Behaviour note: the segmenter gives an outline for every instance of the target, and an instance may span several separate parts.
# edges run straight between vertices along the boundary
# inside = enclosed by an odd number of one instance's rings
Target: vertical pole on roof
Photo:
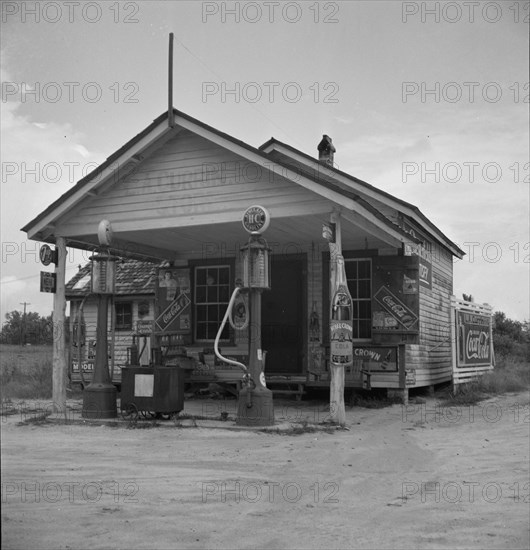
[[[66,348],[66,337],[65,332],[66,328],[65,317],[66,302],[65,291],[66,242],[64,237],[56,237],[57,264],[55,268],[56,278],[56,290],[53,301],[53,359],[52,382],[52,390],[53,408],[54,412],[58,412],[66,414],[66,381],[67,377]]]
[[[169,37],[169,44],[168,67],[168,124],[170,128],[173,128],[175,124],[173,108],[173,46],[174,34],[170,32]]]

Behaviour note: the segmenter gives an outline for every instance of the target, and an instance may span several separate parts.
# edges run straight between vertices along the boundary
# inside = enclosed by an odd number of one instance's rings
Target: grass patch
[[[507,362],[504,366],[495,368],[495,369],[469,382],[459,385],[457,392],[454,395],[446,391],[442,405],[471,405],[493,396],[499,395],[511,392],[530,391],[530,364],[521,362]]]
[[[42,398],[47,399],[52,397],[52,346],[26,346],[0,345],[0,393],[2,400],[13,398],[35,399]]]

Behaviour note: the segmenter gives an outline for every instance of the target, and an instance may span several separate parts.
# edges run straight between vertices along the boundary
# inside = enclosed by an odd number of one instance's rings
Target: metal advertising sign
[[[191,302],[188,294],[181,293],[162,313],[156,320],[156,324],[159,329],[164,332],[170,330],[189,330],[189,312],[185,318],[184,315],[189,309]],[[180,322],[184,320],[184,324]]]
[[[246,231],[250,233],[262,233],[267,229],[270,223],[270,214],[266,208],[258,205],[252,205],[244,213],[242,223]]]
[[[410,277],[405,273],[403,275],[403,284],[402,293],[405,294],[417,294],[418,292],[418,282],[416,278]]]
[[[48,293],[56,293],[56,273],[48,272],[40,272],[40,291]]]
[[[369,363],[370,369],[369,367],[370,372],[397,372],[398,368],[397,355],[397,347],[368,346],[353,346],[353,356],[354,360],[359,359]]]
[[[93,373],[94,367],[94,361],[92,360],[90,361],[83,361],[82,364],[82,369],[83,373]],[[73,360],[72,363],[72,372],[75,373],[79,373],[79,363],[77,360]]]
[[[187,268],[168,268],[160,268],[158,278],[158,282],[156,295],[158,316],[155,321],[155,325],[156,329],[165,332],[170,332],[191,333],[191,317],[190,313],[191,309],[190,270]]]
[[[51,249],[49,245],[43,245],[39,251],[39,255],[41,263],[45,266],[49,265],[53,262],[57,265],[57,252]]]
[[[414,243],[405,243],[404,250],[404,254],[407,256],[418,256],[419,264],[419,282],[422,287],[432,290],[432,253],[426,249],[424,245],[420,243]],[[401,227],[412,236],[420,238],[428,243],[427,237],[410,223],[407,219],[401,219]]]
[[[432,263],[420,255],[419,258],[419,281],[420,285],[428,289],[432,289]]]
[[[488,316],[462,311],[456,311],[457,340],[457,367],[463,367],[484,366],[491,365],[492,361],[492,339],[490,321]]]
[[[386,287],[382,286],[375,294],[374,297],[379,304],[401,325],[407,330],[417,330],[418,316],[410,309]]]
[[[352,364],[353,323],[349,320],[331,320],[330,325],[331,332],[330,347],[331,362],[337,365],[345,366]]]
[[[249,314],[248,303],[246,297],[240,294],[235,299],[231,314],[229,318],[231,326],[236,330],[244,330],[248,326],[249,322]]]
[[[136,334],[141,335],[151,335],[154,329],[154,321],[150,320],[138,320],[136,326]]]

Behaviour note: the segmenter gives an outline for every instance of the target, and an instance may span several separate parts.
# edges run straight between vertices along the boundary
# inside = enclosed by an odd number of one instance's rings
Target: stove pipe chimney
[[[332,139],[327,135],[323,135],[323,137],[321,141],[317,147],[319,154],[319,160],[321,163],[328,164],[333,166],[334,162],[334,154],[336,150],[332,143]]]

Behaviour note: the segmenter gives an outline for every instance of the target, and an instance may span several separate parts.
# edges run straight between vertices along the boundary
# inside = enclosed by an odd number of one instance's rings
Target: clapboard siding
[[[125,201],[117,201],[114,205],[105,200],[105,204],[92,208],[87,208],[84,212],[79,214],[78,218],[85,223],[97,216],[106,216],[118,221],[134,214],[135,219],[142,219],[149,218],[155,214],[167,216],[172,215],[186,215],[204,213],[213,213],[226,210],[226,206],[221,205],[218,196],[206,193],[202,196],[181,197],[176,192],[171,198],[167,197],[156,200],[151,196],[145,199],[138,199],[133,202]],[[266,190],[260,194],[259,201],[270,206],[279,205],[286,205],[315,204],[312,200],[307,201],[307,196],[303,193],[294,194],[288,191],[274,191]],[[239,211],[244,211],[249,202],[255,200],[257,191],[247,191],[234,194],[230,202],[230,208]],[[125,212],[118,213],[117,209],[126,208]]]
[[[400,388],[399,373],[373,373],[371,376],[371,388],[385,388],[396,389]]]
[[[260,203],[269,208],[278,207],[297,208],[299,212],[311,213],[317,205],[320,209],[323,200],[320,196],[264,168],[249,162],[233,153],[187,131],[181,131],[178,136],[165,144],[160,150],[140,164],[133,172],[107,190],[101,197],[95,197],[79,209],[75,209],[68,217],[68,226],[85,226],[102,217],[107,217],[117,224],[122,221],[155,219],[173,217],[176,223],[185,216],[223,212],[242,212],[252,202],[259,199]]]
[[[121,381],[121,367],[125,365],[127,361],[127,348],[132,345],[132,336],[135,332],[136,322],[141,319],[144,320],[154,320],[154,298],[151,296],[132,296],[124,300],[118,301],[132,302],[132,324],[133,328],[129,330],[116,330],[113,343],[112,338],[111,309],[109,304],[108,317],[108,341],[109,345],[114,345],[114,371],[113,382]],[[83,350],[84,358],[86,361],[89,342],[96,340],[97,320],[97,302],[96,298],[88,298],[84,304],[82,316],[85,326],[86,333],[85,346]],[[71,301],[71,326],[77,322],[80,301]],[[149,301],[149,313],[140,318],[138,314],[138,302]],[[141,364],[148,364],[150,359],[150,344],[148,339],[146,348],[141,359]],[[143,340],[138,343],[140,350],[143,345]],[[109,359],[109,369],[113,365]]]
[[[415,370],[415,383],[408,387],[416,387],[434,384],[451,380],[452,374],[452,368],[451,355],[452,351],[450,326],[451,320],[452,270],[452,255],[438,244],[432,242],[432,290],[420,285],[419,289],[420,335],[418,345],[407,345],[406,352],[406,370]]]

